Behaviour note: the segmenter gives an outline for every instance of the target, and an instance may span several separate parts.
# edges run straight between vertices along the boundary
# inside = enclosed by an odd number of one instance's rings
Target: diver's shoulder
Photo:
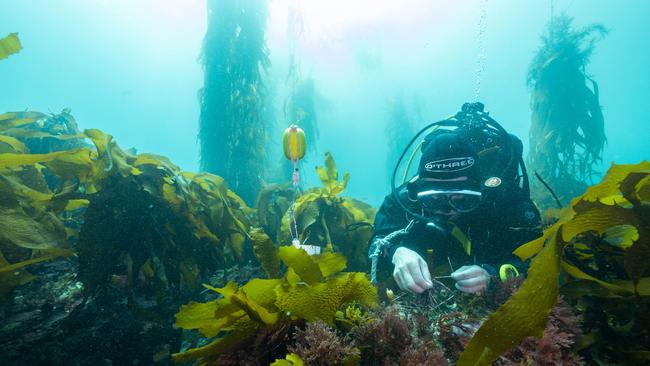
[[[384,197],[383,204],[396,204],[396,199],[395,195],[397,195],[399,199],[403,202],[411,201],[409,197],[409,194],[406,183],[394,188],[396,189],[392,190]]]
[[[516,222],[522,226],[538,226],[541,222],[541,215],[539,210],[531,198],[529,193],[522,189],[510,200],[510,212]]]

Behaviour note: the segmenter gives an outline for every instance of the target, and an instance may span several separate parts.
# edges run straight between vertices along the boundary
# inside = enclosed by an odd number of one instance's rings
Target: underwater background
[[[318,1],[280,0],[0,0],[0,347],[1,365],[449,365],[642,365],[650,363],[650,211],[649,44],[648,1],[562,0],[537,1],[495,0]],[[519,243],[513,254],[525,263],[526,273],[504,271],[493,277],[489,290],[476,296],[457,291],[449,273],[462,260],[427,251],[427,267],[437,264],[433,288],[418,295],[398,290],[387,268],[375,268],[380,252],[368,256],[377,210],[391,189],[390,179],[395,167],[398,180],[409,178],[417,166],[398,158],[411,138],[424,126],[457,114],[464,102],[480,102],[494,119],[522,141],[531,184],[531,198],[543,216],[533,241]],[[470,255],[471,241],[456,225],[446,238]],[[306,148],[299,132],[287,128],[294,123],[304,130]],[[412,145],[405,156],[414,159],[419,148]],[[501,148],[496,145],[481,151],[489,156]],[[484,219],[499,224],[500,214]]]
[[[271,102],[271,117],[279,132],[269,137],[268,153],[280,155],[280,132],[292,122],[286,121],[281,108],[287,95],[286,77],[291,53],[295,55],[303,76],[314,78],[319,135],[304,163],[304,178],[308,186],[319,182],[313,170],[329,150],[342,168],[353,175],[347,193],[377,206],[387,193],[389,173],[386,162],[388,140],[385,132],[391,100],[402,99],[411,114],[415,128],[453,114],[466,102],[478,98],[505,128],[521,138],[527,148],[530,123],[530,90],[526,84],[527,69],[539,44],[539,38],[552,14],[568,13],[577,28],[600,22],[611,31],[597,46],[587,70],[599,83],[607,140],[600,171],[602,175],[612,161],[631,164],[649,156],[650,129],[644,128],[650,111],[648,93],[650,45],[644,40],[650,32],[650,26],[642,15],[650,11],[648,1],[632,0],[614,3],[606,0],[528,1],[340,1],[270,1],[266,36],[271,64],[266,83]],[[0,89],[0,110],[7,111],[30,109],[54,113],[70,107],[81,128],[97,128],[111,132],[123,147],[165,155],[185,170],[199,171],[198,123],[200,107],[196,96],[204,81],[199,56],[207,27],[206,2],[197,0],[109,0],[71,1],[3,0],[0,28],[3,33],[18,32],[26,47],[19,56],[0,62],[0,71],[5,87]]]

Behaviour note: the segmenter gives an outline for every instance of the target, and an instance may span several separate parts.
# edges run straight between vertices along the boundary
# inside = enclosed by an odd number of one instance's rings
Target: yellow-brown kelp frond
[[[1,250],[0,253],[0,302],[4,300],[12,289],[16,287],[30,282],[33,278],[31,274],[23,269],[23,268],[32,264],[38,263],[60,257],[68,257],[73,255],[72,250],[68,249],[52,248],[54,249],[49,249],[41,250],[42,255],[28,260],[11,264],[5,259]]]
[[[82,134],[77,125],[76,121],[70,113],[70,110],[66,108],[57,114],[46,114],[31,111],[25,112],[11,112],[0,115],[0,133],[4,138],[15,139],[20,141],[31,155],[46,154],[62,151],[73,150],[84,148],[88,149],[92,146],[86,135]]]
[[[372,307],[376,305],[376,290],[364,273],[342,272],[346,265],[345,257],[340,254],[328,252],[310,257],[304,250],[289,246],[279,248],[279,257],[289,269],[282,279],[253,279],[241,287],[232,282],[221,288],[207,287],[221,294],[223,298],[206,303],[191,303],[182,307],[176,316],[176,326],[186,329],[198,329],[205,337],[213,337],[223,330],[229,332],[206,346],[173,355],[175,361],[179,362],[191,359],[200,359],[198,364],[208,364],[226,350],[225,343],[230,347],[242,341],[256,329],[266,326],[275,326],[278,322],[297,318],[309,321],[320,319],[333,325],[336,312],[344,304],[354,302]]]
[[[126,268],[126,275],[130,283],[137,278],[145,278],[145,282],[152,282],[161,291],[169,286],[192,289],[196,288],[207,270],[244,261],[244,248],[249,224],[247,208],[240,198],[228,190],[226,183],[221,177],[206,173],[196,174],[182,171],[166,158],[151,154],[130,155],[119,148],[109,135],[93,130],[85,133],[90,135],[97,148],[98,157],[93,167],[94,185],[99,187],[96,195],[89,197],[91,201],[87,214],[86,230],[82,230],[80,245],[88,259],[95,258],[92,263],[81,261],[80,276],[87,279],[92,286],[105,282],[109,277],[114,262],[122,263]],[[121,215],[105,216],[106,206],[117,209],[116,205],[121,205]],[[124,233],[119,236],[111,231],[111,226],[124,227]],[[99,263],[95,259],[107,256],[113,259]],[[119,244],[110,244],[111,239]]]
[[[342,181],[339,182],[339,177],[335,162],[331,154],[329,152],[325,154],[325,167],[316,167],[316,171],[323,185],[323,191],[326,195],[335,196],[344,191],[349,180],[350,175],[346,172],[343,177]]]
[[[269,278],[280,278],[282,275],[280,265],[280,260],[277,249],[269,236],[260,228],[253,228],[250,233],[254,254]]]
[[[89,157],[90,150],[77,149],[73,152],[58,152],[39,154],[32,154],[26,140],[22,137],[29,135],[28,131],[32,126],[45,123],[51,116],[36,112],[19,112],[0,114],[0,183],[0,208],[3,213],[0,217],[0,247],[2,287],[0,299],[5,297],[13,287],[27,282],[33,278],[23,268],[30,265],[59,257],[68,257],[73,255],[69,239],[76,236],[75,230],[64,224],[73,217],[72,213],[84,205],[82,201],[75,198],[73,192],[76,188],[75,184],[57,187],[51,185],[46,179],[44,173],[48,165],[63,159],[68,155]]]
[[[473,338],[459,361],[458,365],[470,365],[489,364],[501,354],[517,344],[527,336],[540,336],[545,325],[548,313],[557,300],[559,275],[562,270],[568,277],[561,290],[575,295],[585,295],[607,297],[650,297],[650,163],[644,162],[634,165],[612,165],[601,184],[591,187],[582,195],[574,199],[571,206],[562,210],[556,223],[545,231],[543,237],[520,246],[515,252],[523,261],[533,257],[527,279],[519,290],[486,321]]]
[[[18,33],[12,33],[7,36],[1,39],[0,40],[0,60],[4,59],[10,56],[10,55],[18,53],[22,48],[20,40],[18,37]]]
[[[533,260],[526,280],[519,290],[504,304],[495,311],[483,324],[468,344],[457,363],[458,366],[473,365],[488,365],[497,359],[499,355],[508,351],[528,336],[542,337],[550,311],[557,301],[559,265],[557,258],[560,249],[557,241],[553,240],[549,245],[545,246],[539,254]]]
[[[168,202],[179,201],[186,202],[177,209],[193,224],[197,237],[206,238],[222,245],[226,251],[228,262],[245,263],[249,258],[245,258],[245,245],[248,239],[248,230],[252,224],[252,210],[244,203],[242,199],[229,189],[224,179],[218,176],[208,173],[183,173],[174,180],[173,185],[166,186],[166,195]],[[215,233],[219,233],[222,237],[217,237]],[[179,204],[174,202],[174,206]]]
[[[531,103],[530,153],[528,157],[530,170],[538,172],[556,191],[560,199],[565,202],[583,191],[596,173],[593,168],[600,162],[603,148],[606,141],[603,116],[599,102],[599,95],[597,83],[585,74],[596,41],[603,37],[608,31],[601,25],[596,24],[580,29],[573,29],[572,19],[564,14],[551,19],[542,38],[542,43],[529,68],[527,83],[532,90]],[[548,207],[551,200],[549,193],[536,181],[532,181],[535,201]]]
[[[166,287],[170,281],[183,288],[195,288],[200,284],[202,273],[209,268],[246,261],[244,246],[247,242],[247,231],[251,224],[252,212],[239,197],[229,190],[222,178],[209,174],[196,174],[183,172],[165,157],[149,154],[133,155],[122,150],[110,135],[91,129],[80,133],[68,109],[59,114],[48,115],[37,112],[17,112],[0,114],[0,205],[5,213],[0,219],[1,239],[0,252],[10,266],[35,263],[36,256],[43,251],[42,258],[70,247],[70,241],[79,242],[80,260],[80,276],[88,291],[103,283],[108,283],[112,275],[126,276],[131,286],[138,277],[140,282],[157,282]],[[113,225],[123,225],[122,237],[117,237]],[[187,250],[182,252],[176,243],[183,243]],[[126,273],[114,273],[121,265]],[[148,231],[144,226],[146,221],[153,226]],[[78,234],[83,221],[82,235]]]
[[[276,184],[272,184],[264,187],[258,196],[256,207],[259,224],[270,237],[273,241],[277,241],[281,225],[282,219],[284,215],[290,207],[294,193],[294,188],[287,183],[283,186]]]
[[[299,240],[302,244],[324,246],[332,245],[335,251],[340,251],[350,260],[349,268],[354,271],[365,271],[368,267],[366,252],[368,242],[373,233],[371,225],[375,214],[375,209],[361,201],[339,196],[345,190],[349,177],[349,173],[345,173],[343,179],[339,181],[339,175],[333,157],[328,152],[325,157],[325,167],[316,167],[317,171],[324,188],[312,188],[298,198],[294,209]],[[287,244],[291,242],[291,225],[293,225],[289,210],[284,215],[278,238],[278,243]]]
[[[271,366],[304,366],[304,361],[297,355],[293,353],[289,353],[291,354],[286,355],[285,359],[275,359],[277,360],[270,365]]]
[[[650,188],[650,163],[645,161],[634,165],[612,165],[603,179],[603,183],[591,187],[582,195],[573,200],[571,207],[564,209],[558,221],[551,227],[545,231],[543,238],[526,244],[514,252],[523,259],[527,259],[538,252],[545,241],[549,241],[556,231],[562,229],[562,239],[568,243],[562,258],[562,268],[575,278],[594,281],[621,295],[647,295],[648,289],[639,288],[638,283],[646,283],[650,264],[650,196],[648,192]],[[616,278],[608,268],[621,269],[627,278]],[[606,278],[595,281],[600,273]],[[611,278],[611,282],[606,281]]]

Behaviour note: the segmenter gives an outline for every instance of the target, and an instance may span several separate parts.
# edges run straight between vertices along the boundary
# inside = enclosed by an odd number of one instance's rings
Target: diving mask
[[[444,210],[444,209],[449,207],[460,213],[470,212],[478,207],[481,201],[482,196],[481,192],[472,190],[436,190],[432,189],[419,192],[417,194],[417,200],[423,207],[425,209],[432,212]]]

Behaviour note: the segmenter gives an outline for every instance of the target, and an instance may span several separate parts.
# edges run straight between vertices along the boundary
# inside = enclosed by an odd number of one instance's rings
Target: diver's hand
[[[301,244],[299,240],[297,239],[293,239],[292,244],[295,248],[302,249],[310,255],[310,256],[320,254],[321,250],[321,247],[312,245]]]
[[[473,265],[469,266],[463,266],[451,274],[451,278],[456,282],[455,287],[461,291],[468,293],[476,294],[484,292],[488,285],[490,277],[487,271],[478,265]]]
[[[427,264],[419,254],[407,248],[401,247],[395,251],[391,261],[394,265],[393,277],[400,288],[415,293],[421,293],[427,289],[432,288],[433,285]]]

